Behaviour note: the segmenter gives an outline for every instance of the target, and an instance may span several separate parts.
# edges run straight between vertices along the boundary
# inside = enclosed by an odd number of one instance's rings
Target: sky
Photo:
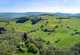
[[[80,0],[0,0],[0,12],[53,12],[51,13],[56,12],[69,13],[80,13]]]

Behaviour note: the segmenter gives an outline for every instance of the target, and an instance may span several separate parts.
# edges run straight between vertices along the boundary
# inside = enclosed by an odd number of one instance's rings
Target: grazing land
[[[0,20],[0,55],[80,55],[80,17],[68,16],[61,16],[50,14],[43,14],[43,13],[40,15],[31,15],[29,16],[27,15],[23,17],[16,17],[12,19],[10,19],[6,18],[6,19],[1,17]]]

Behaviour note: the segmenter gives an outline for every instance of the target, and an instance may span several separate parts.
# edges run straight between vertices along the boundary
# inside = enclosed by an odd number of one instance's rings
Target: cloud
[[[59,12],[72,13],[80,13],[80,2],[79,4],[80,0],[13,0],[15,1],[9,0],[7,0],[3,1],[5,0],[0,0],[0,12]]]

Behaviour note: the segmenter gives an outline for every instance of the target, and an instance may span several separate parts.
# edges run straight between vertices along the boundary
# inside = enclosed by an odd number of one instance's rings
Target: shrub
[[[36,17],[32,19],[31,20],[31,21],[33,25],[40,21],[42,19],[37,17]]]
[[[29,20],[29,18],[25,17],[19,17],[21,18],[16,18],[16,23],[23,23]]]
[[[16,47],[21,41],[21,39],[18,35],[18,33],[14,33],[10,32],[7,31],[6,33],[2,34],[0,34],[0,51],[1,55],[11,55],[16,54],[17,50],[17,47]]]
[[[5,33],[3,32],[7,30],[3,27],[0,27],[0,34]]]
[[[40,55],[55,55],[55,50],[54,52],[55,48],[53,46],[49,45],[48,47],[45,47],[40,50]]]
[[[71,51],[76,55],[80,55],[80,44],[78,44],[80,43],[76,44],[72,47],[71,46]]]
[[[34,54],[36,54],[38,51],[35,45],[33,44],[31,44],[28,48],[28,52],[30,52]]]
[[[47,32],[54,32],[56,30],[52,29],[44,28],[46,29],[42,29],[42,31]]]

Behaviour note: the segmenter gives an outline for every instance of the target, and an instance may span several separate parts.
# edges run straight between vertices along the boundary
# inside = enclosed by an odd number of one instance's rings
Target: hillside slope
[[[16,54],[19,55],[17,54],[21,55],[48,55],[46,54],[50,55],[54,54],[58,55],[62,54],[60,55],[72,55],[74,54],[74,50],[75,52],[79,52],[79,50],[80,44],[79,46],[80,40],[80,19],[73,17],[75,18],[71,17],[65,17],[55,16],[46,15],[42,16],[29,16],[17,18],[13,19],[9,21],[0,21],[0,40],[1,44],[0,45],[0,49],[4,49],[3,50],[2,52],[0,50],[0,53],[2,53],[5,55],[6,53],[6,55],[18,53]],[[77,43],[78,45],[78,50],[75,50],[74,49]],[[48,51],[49,49],[50,51],[50,52]],[[78,54],[80,53],[75,53]],[[6,43],[6,47],[5,45]],[[9,48],[8,46],[9,44]],[[3,48],[2,47],[3,45]]]

